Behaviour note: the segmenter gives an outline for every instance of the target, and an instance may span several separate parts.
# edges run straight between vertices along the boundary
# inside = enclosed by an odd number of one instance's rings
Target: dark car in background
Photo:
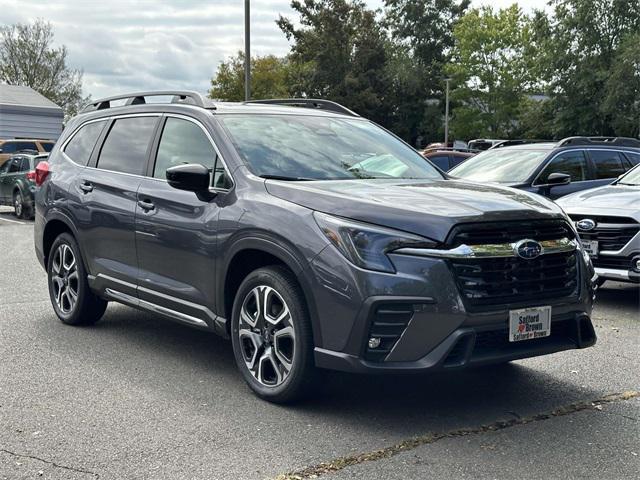
[[[457,178],[484,183],[493,183],[529,191],[554,199],[575,192],[609,184],[640,162],[640,141],[636,139],[617,137],[571,137],[557,142],[545,142],[524,143],[517,141],[515,146],[506,141],[496,147],[482,152],[449,171],[450,175]]]
[[[32,139],[8,139],[4,140],[0,139],[0,166],[13,155],[19,152],[30,151],[41,153],[50,153],[56,143],[50,140]]]
[[[444,148],[437,148],[435,149],[426,149],[421,152],[422,155],[445,172],[451,169],[471,157],[475,155],[475,152],[466,149]]]
[[[498,186],[451,180],[405,143],[372,122],[333,102],[301,99],[240,103],[215,102],[194,92],[146,92],[97,100],[69,123],[48,162],[39,164],[34,233],[37,258],[46,270],[52,308],[60,320],[69,325],[93,324],[101,318],[109,301],[119,302],[231,338],[235,360],[243,377],[256,394],[275,403],[293,400],[315,384],[317,368],[388,374],[451,370],[588,347],[597,341],[591,318],[594,271],[566,214],[553,202],[537,195]],[[173,95],[172,103],[153,103],[154,96]]]
[[[40,161],[44,161],[48,158],[48,154],[40,155],[34,152],[24,152],[12,156],[4,164],[0,165],[0,205],[6,205],[13,206],[15,210],[15,215],[19,218],[32,218],[34,213],[33,209],[36,174],[36,167]]]

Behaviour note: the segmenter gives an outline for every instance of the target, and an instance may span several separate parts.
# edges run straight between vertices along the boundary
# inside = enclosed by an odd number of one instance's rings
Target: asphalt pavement
[[[92,327],[67,327],[57,320],[49,303],[45,274],[33,254],[33,222],[16,220],[7,209],[0,209],[0,479],[228,479],[285,480],[314,478],[408,480],[429,478],[552,479],[590,478],[633,479],[640,477],[640,288],[612,282],[599,291],[594,317],[598,340],[595,347],[515,362],[504,366],[426,376],[372,377],[326,373],[319,395],[311,401],[289,407],[267,404],[251,394],[236,370],[229,341],[127,307],[111,304],[101,322]]]

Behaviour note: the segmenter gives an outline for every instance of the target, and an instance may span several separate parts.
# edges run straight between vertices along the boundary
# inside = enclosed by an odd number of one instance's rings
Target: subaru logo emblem
[[[596,223],[594,220],[586,218],[576,222],[576,227],[580,230],[584,231],[588,231],[592,230],[596,227]]]
[[[541,255],[543,253],[543,249],[542,245],[538,242],[534,240],[528,239],[523,239],[514,244],[514,252],[521,258],[529,260],[534,259]]]

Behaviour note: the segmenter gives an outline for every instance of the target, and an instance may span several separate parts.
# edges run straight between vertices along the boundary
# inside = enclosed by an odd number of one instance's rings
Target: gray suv
[[[192,92],[145,92],[98,100],[70,122],[48,160],[37,168],[35,239],[36,254],[46,270],[54,313],[67,325],[93,324],[102,317],[108,301],[119,302],[231,338],[236,362],[248,385],[261,397],[274,402],[288,402],[310,390],[319,368],[368,373],[424,372],[495,363],[594,345],[596,339],[591,319],[594,271],[570,221],[558,206],[541,196],[508,188],[451,180],[395,136],[338,104],[317,100],[283,100],[234,104],[214,102]]]

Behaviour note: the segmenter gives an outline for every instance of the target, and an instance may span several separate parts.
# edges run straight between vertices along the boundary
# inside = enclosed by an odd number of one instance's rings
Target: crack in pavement
[[[89,474],[93,476],[97,479],[100,478],[99,474],[94,472],[64,465],[59,464],[55,462],[48,460],[35,456],[24,454],[17,453],[0,447],[0,452],[2,452],[18,458],[26,458],[36,460],[52,466],[58,468],[78,473]]]
[[[600,410],[602,405],[629,400],[640,396],[640,391],[632,391],[610,394],[595,400],[575,403],[560,407],[552,411],[525,417],[519,417],[506,420],[501,420],[474,428],[465,428],[444,432],[429,433],[397,444],[374,451],[337,458],[329,462],[321,463],[277,476],[272,480],[301,480],[312,479],[342,470],[348,467],[368,462],[376,461],[392,457],[400,453],[412,450],[421,446],[434,443],[445,438],[453,438],[486,433],[563,416],[586,410]]]

